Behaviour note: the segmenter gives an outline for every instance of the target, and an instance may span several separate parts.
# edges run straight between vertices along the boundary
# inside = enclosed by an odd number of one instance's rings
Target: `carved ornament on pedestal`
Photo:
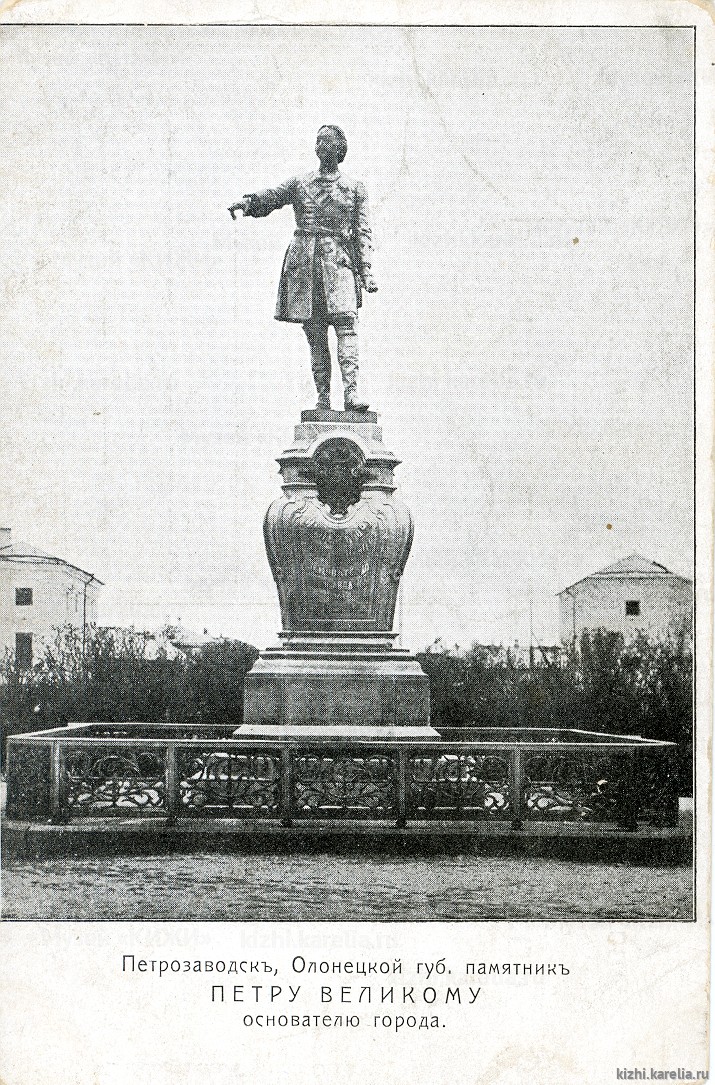
[[[285,494],[270,505],[263,527],[268,557],[278,591],[284,630],[392,630],[399,580],[408,557],[412,539],[412,521],[408,508],[393,496],[392,487],[377,483],[358,444],[346,437],[334,437],[321,443],[300,470],[304,481],[284,486]]]

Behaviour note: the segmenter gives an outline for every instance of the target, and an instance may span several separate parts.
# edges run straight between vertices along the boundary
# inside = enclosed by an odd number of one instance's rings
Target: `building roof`
[[[641,574],[661,576],[666,575],[670,576],[675,575],[663,565],[634,553],[623,559],[591,575],[598,576],[623,575]]]
[[[689,579],[674,573],[661,564],[634,553],[569,585],[556,594],[560,595],[587,580],[617,578],[637,578],[650,579],[655,578],[686,581],[690,583]]]
[[[92,574],[74,564],[63,559],[43,552],[25,543],[9,541],[5,544],[0,537],[0,560],[14,563],[41,564],[50,564],[62,566],[71,569],[87,578],[87,582],[93,582],[99,585],[103,585],[102,581]]]
[[[223,638],[212,636],[204,629],[202,633],[185,629],[179,626],[174,631],[168,638],[175,647],[185,650],[199,649],[212,644],[222,643]]]

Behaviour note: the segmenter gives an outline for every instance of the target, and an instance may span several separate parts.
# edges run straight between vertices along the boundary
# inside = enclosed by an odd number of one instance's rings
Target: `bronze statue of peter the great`
[[[288,204],[293,205],[296,221],[295,233],[284,259],[275,314],[277,320],[302,324],[310,346],[312,370],[318,395],[317,409],[330,410],[331,358],[328,337],[329,326],[333,325],[337,339],[337,356],[343,380],[345,411],[365,412],[369,406],[360,400],[357,390],[358,366],[358,310],[362,303],[362,292],[375,293],[378,288],[371,274],[371,235],[366,191],[362,184],[343,175],[338,168],[347,154],[347,141],[341,128],[326,124],[318,130],[315,150],[320,163],[319,170],[300,177],[294,177],[277,187],[246,195],[229,208],[233,219],[237,210],[250,217],[263,217]]]

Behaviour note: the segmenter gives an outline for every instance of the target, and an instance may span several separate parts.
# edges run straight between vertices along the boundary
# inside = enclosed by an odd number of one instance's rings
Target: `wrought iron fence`
[[[678,823],[676,748],[672,743],[580,732],[511,731],[501,742],[496,731],[485,732],[484,741],[372,741],[239,739],[217,734],[200,738],[187,727],[83,724],[9,739],[7,812],[11,818],[65,822],[89,818],[162,818],[171,823],[181,818],[277,819],[282,825],[321,819],[371,819],[404,825],[409,821],[506,822],[516,829],[533,822],[605,823],[636,830],[639,821],[664,826]]]

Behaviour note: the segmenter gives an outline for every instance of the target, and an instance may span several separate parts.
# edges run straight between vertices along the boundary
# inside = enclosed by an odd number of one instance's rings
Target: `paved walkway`
[[[22,861],[6,866],[3,879],[4,919],[121,920],[378,920],[403,921],[426,920],[687,919],[691,917],[691,871],[683,865],[664,867],[475,855],[467,853],[427,855],[371,855],[367,837],[362,848],[351,853],[250,854],[230,852]]]

